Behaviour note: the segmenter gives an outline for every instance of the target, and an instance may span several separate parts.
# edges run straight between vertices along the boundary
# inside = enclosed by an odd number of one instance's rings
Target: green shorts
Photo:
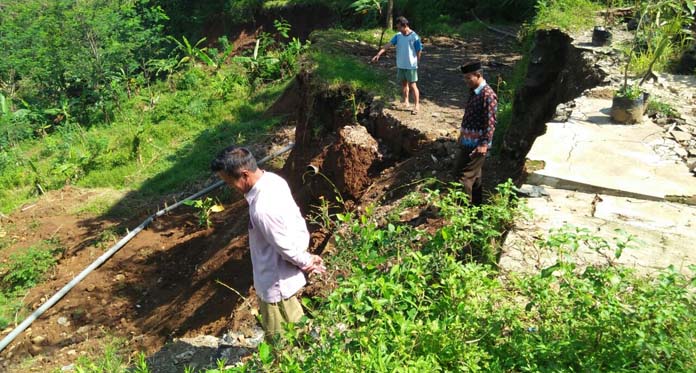
[[[400,82],[406,81],[411,83],[419,81],[418,80],[418,78],[417,69],[403,69],[397,68],[397,82],[402,83]]]

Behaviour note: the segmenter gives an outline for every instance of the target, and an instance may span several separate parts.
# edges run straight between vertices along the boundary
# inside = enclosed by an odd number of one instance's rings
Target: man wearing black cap
[[[478,205],[482,203],[482,168],[487,154],[492,142],[496,123],[497,95],[483,77],[481,62],[473,62],[460,66],[465,82],[471,93],[467,101],[458,139],[459,149],[456,161],[455,169],[466,192],[470,197],[473,204]]]

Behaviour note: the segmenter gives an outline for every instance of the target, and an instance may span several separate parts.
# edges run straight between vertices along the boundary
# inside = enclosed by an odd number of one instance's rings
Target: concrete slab
[[[548,123],[546,134],[538,138],[528,156],[530,160],[543,161],[545,168],[533,172],[528,179],[529,184],[538,184],[569,189],[629,196],[640,198],[661,200],[668,196],[696,196],[696,179],[676,152],[669,151],[680,147],[677,143],[662,136],[663,129],[648,120],[639,125],[623,125],[611,124],[608,113],[612,100],[586,97],[582,97],[577,100],[577,106],[567,123]]]
[[[518,223],[515,229],[508,235],[500,262],[501,267],[507,270],[530,271],[541,269],[555,263],[556,253],[541,250],[536,242],[547,235],[549,230],[561,228],[565,225],[588,229],[594,234],[611,242],[617,237],[622,237],[614,230],[619,229],[636,237],[635,248],[626,249],[617,263],[633,267],[640,273],[646,274],[672,265],[678,270],[688,275],[693,275],[687,266],[696,263],[696,207],[675,203],[651,201],[622,197],[599,195],[600,201],[595,202],[596,194],[578,192],[549,188],[545,188],[549,197],[526,199],[528,205],[533,211],[533,218]],[[587,248],[583,248],[578,251],[577,257],[580,264],[607,263],[607,258]],[[613,252],[606,252],[610,257]]]

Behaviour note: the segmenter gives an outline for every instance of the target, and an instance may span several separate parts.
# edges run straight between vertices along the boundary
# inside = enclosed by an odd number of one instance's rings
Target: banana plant
[[[177,65],[191,64],[195,63],[196,58],[209,66],[217,68],[218,66],[216,62],[207,53],[207,47],[200,48],[199,46],[205,42],[206,38],[202,38],[192,45],[186,37],[182,35],[182,40],[180,41],[175,38],[170,36],[169,39],[176,44],[178,50],[180,50],[184,55],[179,61]]]

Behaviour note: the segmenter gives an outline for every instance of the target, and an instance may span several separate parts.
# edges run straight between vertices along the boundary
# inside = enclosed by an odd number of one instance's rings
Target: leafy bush
[[[28,248],[26,251],[12,255],[7,263],[0,265],[0,283],[2,288],[11,291],[21,290],[35,286],[41,280],[43,275],[56,264],[56,260],[54,256],[60,248],[49,242],[40,245]]]
[[[260,354],[242,367],[225,370],[229,372],[270,371],[274,372],[327,371],[495,371],[691,371],[695,369],[696,353],[692,341],[696,328],[696,302],[694,298],[694,281],[669,268],[653,278],[637,277],[631,270],[614,265],[613,259],[631,244],[631,237],[608,241],[593,236],[588,231],[568,228],[553,232],[538,245],[557,254],[558,262],[535,273],[499,273],[489,265],[460,260],[462,251],[456,244],[485,243],[487,239],[468,236],[472,230],[498,232],[488,237],[498,236],[517,212],[509,184],[502,187],[498,198],[486,209],[479,210],[480,221],[457,218],[457,214],[469,214],[457,188],[436,193],[435,203],[446,218],[445,230],[460,239],[446,239],[441,230],[433,236],[406,225],[378,226],[369,208],[364,216],[341,214],[336,216],[343,225],[336,237],[336,257],[330,259],[329,269],[346,262],[350,272],[327,298],[317,300],[311,312],[314,318],[308,334],[287,327],[286,343],[275,346],[273,353]],[[590,247],[608,258],[607,265],[581,266],[573,260],[578,247]]]
[[[658,116],[670,118],[676,118],[681,116],[676,109],[670,104],[657,98],[651,98],[648,103],[647,114],[652,117],[653,116]]]
[[[243,56],[234,57],[233,60],[243,65],[247,71],[248,80],[252,87],[275,80],[284,79],[294,75],[297,71],[298,65],[298,58],[308,45],[302,43],[299,39],[295,38],[289,39],[289,33],[291,26],[286,20],[277,20],[273,22],[276,30],[276,36],[266,33],[262,33],[257,40],[255,48]]]
[[[636,85],[626,85],[618,90],[615,94],[616,97],[622,97],[631,100],[635,100],[641,97],[642,93],[641,88]]]
[[[682,53],[690,47],[693,40],[693,36],[690,30],[694,27],[696,6],[691,0],[659,0],[640,3],[637,11],[638,23],[634,41],[630,48],[629,62],[631,70],[643,75],[649,71],[666,71],[674,61],[680,57]]]
[[[71,118],[87,125],[94,121],[109,120],[113,108],[112,101],[118,98],[120,86],[110,84],[116,80],[129,80],[146,69],[145,62],[159,55],[163,44],[162,22],[167,18],[161,9],[149,0],[125,3],[112,0],[90,0],[77,2],[66,0],[46,2],[35,0],[10,0],[4,2],[0,22],[0,84],[4,91],[14,93],[42,113],[41,125],[51,125],[64,122]]]

